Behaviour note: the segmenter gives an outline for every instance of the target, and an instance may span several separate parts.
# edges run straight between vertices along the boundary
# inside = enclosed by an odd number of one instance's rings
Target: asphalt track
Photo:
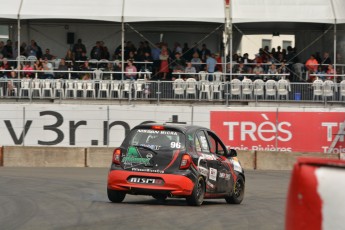
[[[106,187],[107,169],[102,168],[8,168],[0,167],[0,229],[4,230],[17,229],[145,229],[206,229],[214,230],[223,229],[253,229],[257,230],[284,229],[285,202],[290,176],[290,171],[246,171],[246,186],[245,199],[241,205],[229,205],[223,199],[215,200],[206,200],[201,207],[195,207],[187,206],[184,199],[168,199],[165,203],[161,203],[148,196],[127,196],[122,204],[113,204],[108,201],[106,193]]]

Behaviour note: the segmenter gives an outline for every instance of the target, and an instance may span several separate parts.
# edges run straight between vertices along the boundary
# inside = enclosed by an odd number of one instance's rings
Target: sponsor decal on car
[[[146,165],[150,165],[150,162],[151,158],[146,156],[146,158],[143,158],[140,154],[136,147],[130,146],[127,151],[127,155],[126,156],[122,158],[122,163],[126,166],[125,168],[136,166],[142,164]]]
[[[149,184],[153,184],[162,185],[164,183],[162,179],[156,178],[152,178],[136,177],[132,177],[127,180],[132,183]]]
[[[164,171],[162,170],[146,169],[147,168],[142,169],[138,168],[132,168],[132,171],[141,172],[157,173],[164,174]]]
[[[208,186],[213,189],[215,188],[215,185],[213,184],[209,181],[206,182],[207,186]]]
[[[230,174],[221,172],[220,174],[219,172],[219,178],[224,178],[226,180],[230,180],[231,176]]]
[[[215,181],[217,180],[217,169],[211,168],[209,170],[209,179]]]

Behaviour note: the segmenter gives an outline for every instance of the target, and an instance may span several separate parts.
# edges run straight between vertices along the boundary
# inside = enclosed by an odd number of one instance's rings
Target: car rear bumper
[[[121,170],[110,170],[108,177],[108,183],[107,185],[108,189],[124,191],[128,193],[139,194],[153,194],[162,193],[169,194],[173,196],[186,196],[191,195],[192,191],[194,187],[194,182],[189,178],[187,176],[174,174],[162,174],[152,173],[136,172]],[[160,185],[153,184],[137,183],[132,183],[127,180],[131,177],[156,178],[164,181],[164,183]]]

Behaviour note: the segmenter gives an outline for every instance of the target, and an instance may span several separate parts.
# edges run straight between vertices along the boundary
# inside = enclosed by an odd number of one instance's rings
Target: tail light
[[[190,166],[192,162],[192,160],[190,156],[191,155],[185,154],[184,156],[183,154],[180,165],[180,169],[188,169]]]
[[[122,153],[121,149],[118,148],[114,150],[113,157],[113,163],[119,165],[120,163],[121,152]]]

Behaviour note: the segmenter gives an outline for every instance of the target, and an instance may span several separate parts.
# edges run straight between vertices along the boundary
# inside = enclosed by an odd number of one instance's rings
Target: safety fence
[[[117,100],[151,100],[159,102],[165,100],[194,101],[221,101],[225,102],[238,101],[273,101],[316,102],[345,102],[345,81],[338,83],[328,80],[325,81],[317,80],[312,83],[292,83],[283,79],[277,81],[273,80],[264,81],[260,79],[254,81],[245,78],[241,81],[237,79],[229,81],[214,81],[202,80],[198,81],[193,78],[188,78],[187,80],[177,79],[174,81],[154,81],[142,79],[134,80],[86,80],[70,79],[66,80],[60,79],[18,79],[2,78],[0,81],[0,97],[3,99],[53,99],[57,100],[74,99]]]

